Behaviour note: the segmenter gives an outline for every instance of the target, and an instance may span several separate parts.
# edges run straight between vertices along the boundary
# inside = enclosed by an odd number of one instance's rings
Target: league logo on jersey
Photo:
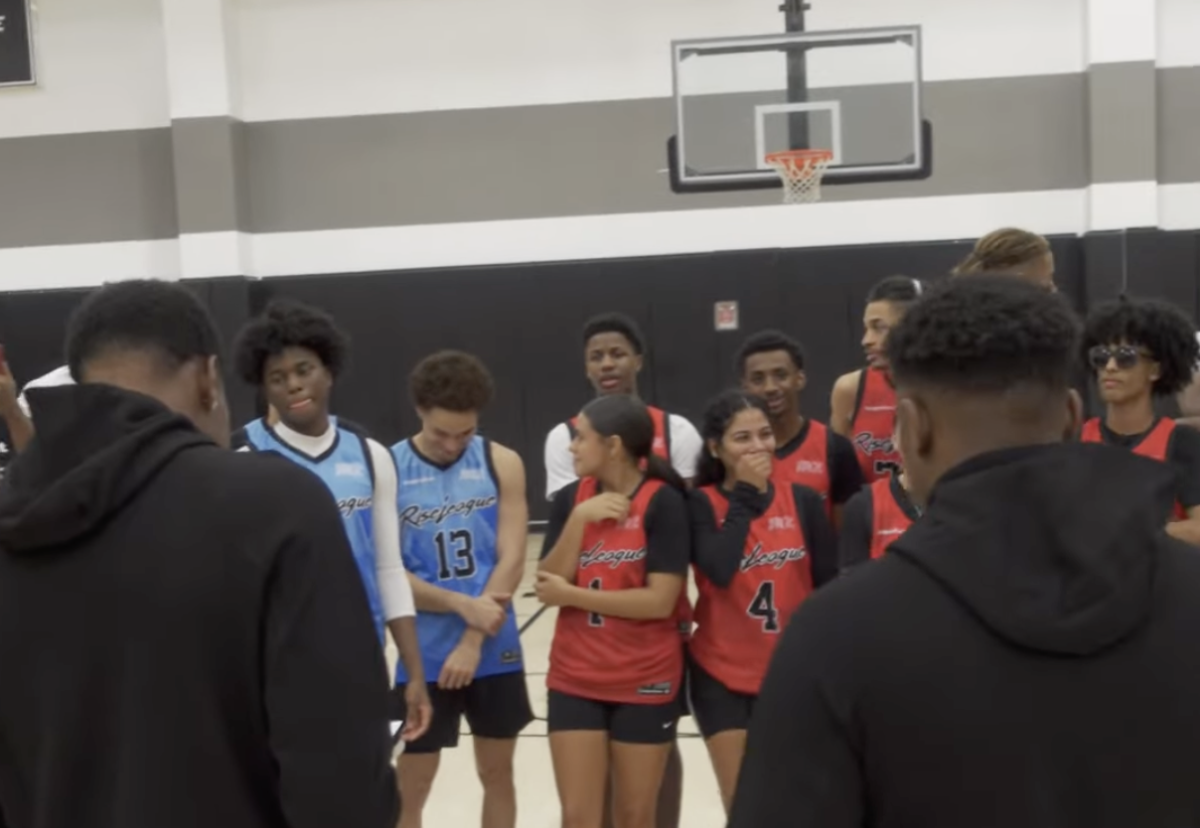
[[[369,509],[372,505],[373,497],[351,497],[342,499],[337,501],[338,508],[344,518],[348,518],[352,516],[354,512],[365,509]]]
[[[773,516],[768,519],[768,531],[786,531],[796,529],[796,519],[790,515],[784,515],[782,516]]]
[[[740,565],[740,569],[743,573],[759,567],[773,568],[777,570],[781,569],[788,563],[804,559],[807,553],[805,547],[780,549],[772,552],[763,552],[762,545],[758,543],[751,552],[744,557]]]
[[[579,569],[585,569],[594,565],[602,566],[607,564],[611,569],[616,569],[623,564],[637,562],[643,560],[647,554],[646,548],[635,550],[604,550],[602,540],[592,548],[581,553],[579,559]]]
[[[868,455],[881,454],[890,454],[895,452],[893,441],[890,437],[883,438],[877,437],[869,432],[861,432],[853,437],[853,442],[863,453]]]
[[[493,495],[482,498],[470,498],[453,503],[447,498],[445,502],[437,507],[426,509],[417,504],[413,504],[406,507],[400,512],[400,518],[403,524],[418,528],[428,523],[441,524],[448,518],[458,516],[465,518],[470,517],[475,511],[485,509],[495,505],[498,500],[497,496]]]

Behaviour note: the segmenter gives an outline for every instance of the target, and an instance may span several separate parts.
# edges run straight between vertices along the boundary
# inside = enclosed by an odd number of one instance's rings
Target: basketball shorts
[[[728,688],[693,661],[689,659],[687,687],[688,705],[702,735],[706,739],[725,731],[747,729],[750,721],[757,696],[739,693]]]
[[[576,730],[607,731],[612,741],[636,744],[666,744],[675,741],[681,708],[677,700],[656,704],[613,703],[588,699],[549,689],[547,726],[550,733]]]
[[[458,745],[462,721],[465,717],[472,734],[477,737],[495,739],[514,739],[534,718],[527,689],[525,672],[519,671],[477,678],[465,688],[445,690],[430,682],[428,689],[433,710],[433,718],[429,731],[403,749],[406,754],[435,753]],[[399,685],[392,691],[392,719],[405,719],[405,685]]]

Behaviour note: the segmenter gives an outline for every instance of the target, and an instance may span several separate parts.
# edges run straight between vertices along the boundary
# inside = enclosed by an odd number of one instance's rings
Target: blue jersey
[[[403,562],[408,572],[435,586],[475,597],[481,595],[497,563],[498,486],[491,460],[490,443],[476,435],[458,460],[447,466],[439,465],[421,455],[410,439],[391,447],[398,470],[398,504]],[[457,646],[467,626],[458,614],[417,612],[418,635],[427,679],[435,682],[449,653]],[[510,602],[503,627],[497,635],[485,639],[476,677],[515,672],[524,668],[515,616]],[[397,668],[397,683],[405,683],[406,675],[402,663]]]
[[[331,448],[319,457],[311,457],[285,442],[261,419],[249,423],[240,433],[241,441],[255,451],[276,453],[315,473],[325,483],[337,502],[356,564],[363,582],[381,644],[384,640],[384,616],[376,571],[376,553],[373,532],[374,467],[365,436],[339,425],[336,418],[330,417],[336,433]]]

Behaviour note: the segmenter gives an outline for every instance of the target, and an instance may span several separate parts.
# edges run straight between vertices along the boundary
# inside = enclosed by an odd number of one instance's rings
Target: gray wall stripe
[[[158,129],[23,137],[0,140],[0,247],[28,246],[175,238],[177,229],[170,129]]]
[[[215,118],[177,120],[170,129],[0,139],[0,247],[169,238],[180,232],[239,230],[255,233],[675,210],[777,203],[776,190],[681,196],[671,193],[665,174],[665,142],[673,127],[673,107],[667,98],[251,123]],[[1080,74],[934,82],[926,85],[927,114],[935,128],[934,174],[930,180],[825,188],[824,199],[839,201],[1085,187],[1090,182],[1152,181],[1155,165],[1163,183],[1200,182],[1200,68],[1151,70],[1148,63],[1098,65]],[[1151,83],[1157,85],[1157,131],[1152,117]]]
[[[246,200],[244,189],[246,170],[244,153],[241,146],[242,124],[229,117],[213,117],[177,120],[172,122],[176,192],[178,203],[179,229],[181,233],[196,233],[240,230],[240,216],[247,213],[239,208]]]
[[[1096,183],[1108,183],[1155,180],[1157,172],[1158,121],[1157,116],[1156,76],[1154,63],[1141,62],[1095,64],[1089,67],[1087,78],[1091,180]]]

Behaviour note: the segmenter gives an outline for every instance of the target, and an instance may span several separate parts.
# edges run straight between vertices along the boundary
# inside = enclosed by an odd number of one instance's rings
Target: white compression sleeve
[[[415,616],[416,610],[412,591],[402,559],[400,545],[400,530],[397,506],[398,481],[395,463],[389,450],[374,440],[368,438],[367,442],[375,472],[375,483],[372,508],[377,580],[386,621]]]

